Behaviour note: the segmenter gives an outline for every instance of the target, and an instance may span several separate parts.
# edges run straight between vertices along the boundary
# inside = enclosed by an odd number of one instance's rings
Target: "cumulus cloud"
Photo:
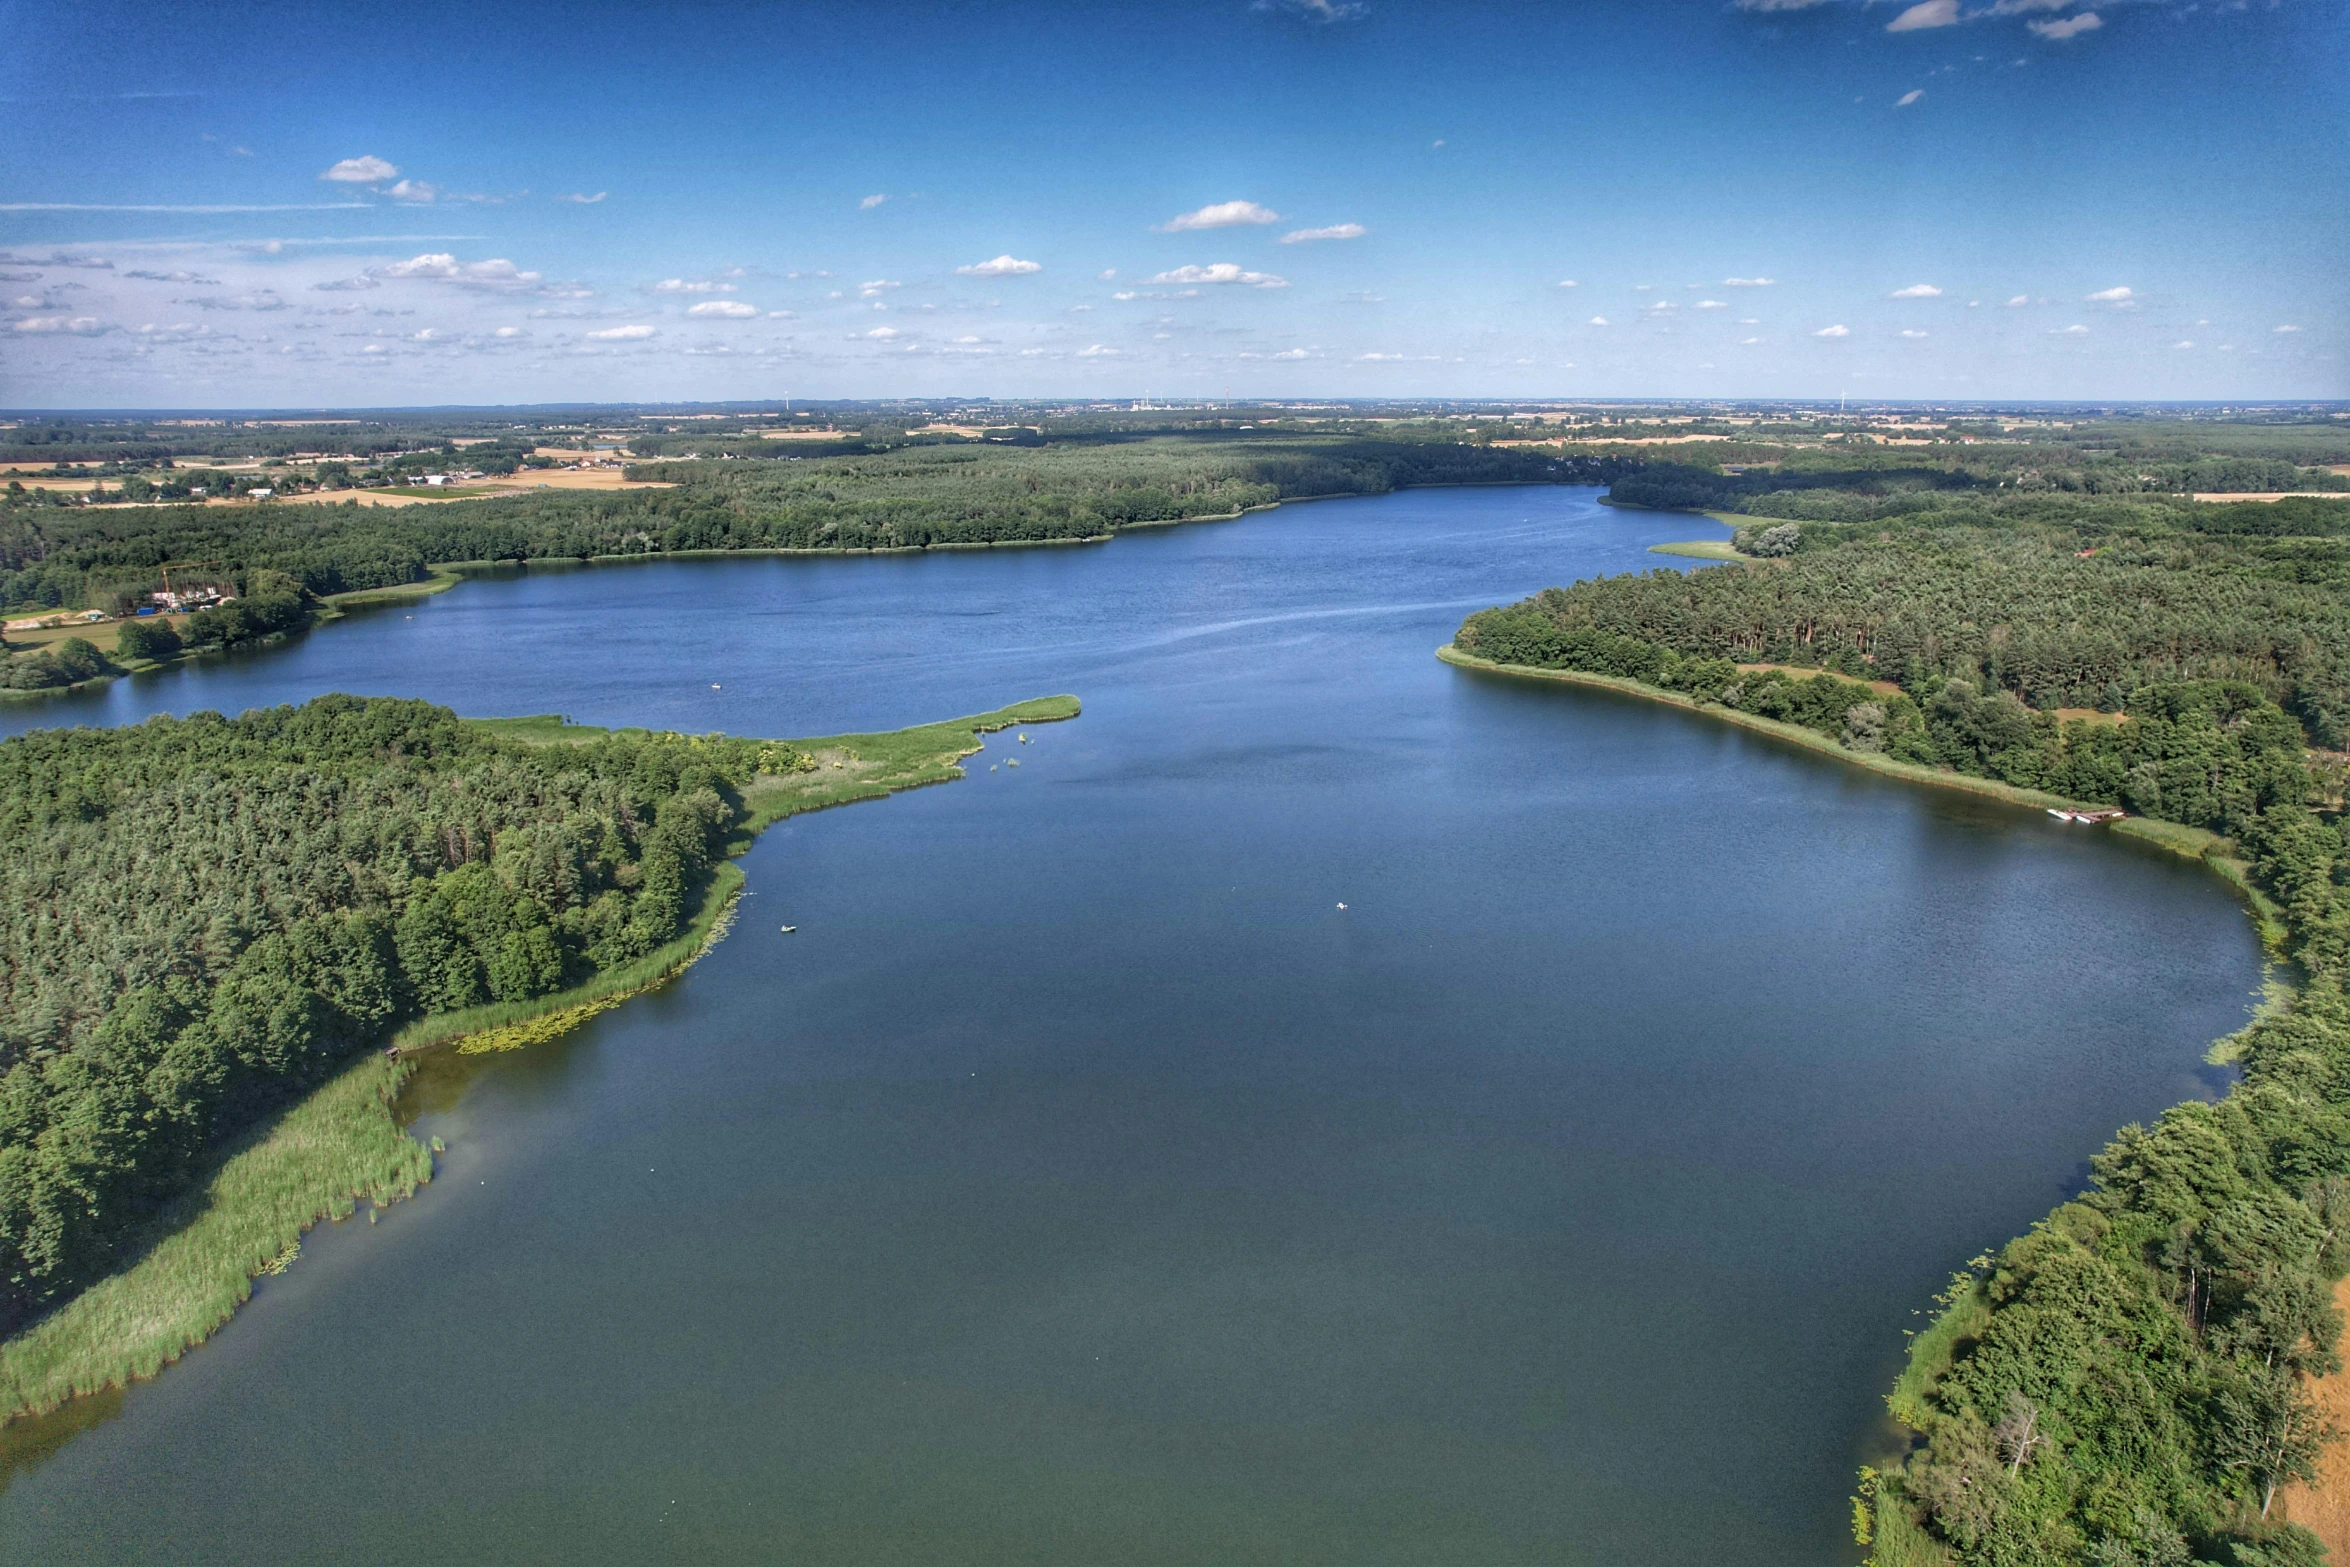
[[[2300,326],[2287,324],[2277,326],[2272,329],[2274,334],[2291,334],[2298,333],[2302,330]]]
[[[1896,100],[1896,107],[1907,107],[1913,105],[1922,100],[1925,95],[1924,89],[1913,89]]]
[[[351,278],[323,281],[310,286],[316,291],[340,292],[373,290],[382,286],[380,280],[372,276],[362,274]]]
[[[1007,253],[979,263],[956,267],[958,275],[980,277],[998,277],[1033,274],[1043,270],[1039,262],[1016,258]]]
[[[522,337],[527,335],[523,328],[512,326],[502,326],[495,329],[492,335],[497,339],[510,340]]]
[[[1928,338],[1929,334],[1925,331],[1913,329],[1904,329],[1899,334],[1902,338],[1915,340]]]
[[[418,204],[430,203],[435,200],[439,192],[437,187],[427,182],[409,179],[402,179],[382,192],[396,200]]]
[[[2103,26],[2100,16],[2095,11],[2087,11],[2068,18],[2049,20],[2034,20],[2028,24],[2030,31],[2042,38],[2053,41],[2065,41]]]
[[[526,287],[541,282],[541,273],[518,268],[510,259],[492,258],[477,262],[461,263],[450,253],[426,253],[402,262],[391,263],[371,270],[372,275],[379,278],[436,280],[487,287]]]
[[[12,323],[12,330],[18,333],[32,335],[59,335],[98,336],[115,329],[97,318],[88,316],[69,317],[50,316],[23,318]]]
[[[1904,32],[1945,27],[1955,25],[1960,19],[1957,0],[1920,0],[1897,15],[1886,27],[1887,32]]]
[[[561,202],[573,204],[587,205],[600,203],[606,199],[608,192],[599,191],[592,194],[574,193],[559,195],[556,199]]]
[[[2058,329],[2053,329],[2049,335],[2070,336],[2077,336],[2088,335],[2090,329],[2080,324],[2074,324]]]
[[[1776,280],[1765,277],[1744,278],[1740,277],[1731,277],[1723,280],[1723,286],[1733,288],[1754,288],[1776,286]]]
[[[1309,359],[1315,356],[1315,351],[1304,348],[1294,348],[1274,353],[1270,358],[1277,361],[1292,361]]]
[[[1841,324],[1834,324],[1815,331],[1811,334],[1814,338],[1831,339],[1839,339],[1850,335],[1849,328]]]
[[[899,289],[904,285],[900,281],[887,279],[876,279],[861,283],[858,290],[861,297],[870,299],[878,298],[886,292]]]
[[[1699,310],[1711,310],[1727,308],[1726,302],[1709,299],[1697,301],[1693,308]]]
[[[690,280],[680,278],[668,278],[646,286],[644,292],[655,294],[709,294],[738,292],[736,284],[704,279]]]
[[[1589,318],[1588,325],[1595,327],[1606,327],[1610,324],[1604,316],[1596,316]]]
[[[1181,232],[1239,226],[1271,224],[1280,221],[1280,214],[1252,201],[1235,200],[1209,205],[1178,216],[1155,228],[1161,232]]]
[[[1563,279],[1557,282],[1554,286],[1561,289],[1573,289],[1580,286],[1577,280],[1569,279]]]
[[[859,203],[859,210],[871,210],[885,203],[889,198],[886,193],[876,193],[863,197]]]
[[[2120,303],[2134,299],[2133,290],[2126,286],[2119,286],[2095,292],[2085,297],[2089,302],[2112,303]]]
[[[399,176],[399,168],[387,161],[371,154],[339,160],[317,177],[322,180],[341,183],[374,184]]]
[[[1244,269],[1234,263],[1218,262],[1206,266],[1186,265],[1156,275],[1144,281],[1154,285],[1238,285],[1264,289],[1277,289],[1289,286],[1287,280],[1275,274]]]
[[[2183,340],[2173,345],[2174,350],[2191,350],[2197,345],[2191,340]]]
[[[162,282],[197,285],[217,285],[220,280],[183,270],[176,270],[168,273],[149,270],[129,270],[122,275],[126,278]]]
[[[1926,283],[1917,283],[1891,292],[1888,297],[1895,299],[1923,299],[1940,297],[1943,292],[1940,288]]]
[[[888,341],[896,339],[903,335],[898,329],[884,326],[872,329],[862,334],[865,339],[876,341]]]
[[[1734,0],[1738,9],[1755,12],[1769,13],[1809,9],[1826,2],[1824,0]]]
[[[1289,244],[1335,240],[1349,240],[1362,237],[1369,231],[1360,223],[1348,222],[1330,226],[1296,230],[1282,236],[1278,243]]]
[[[2008,299],[2005,303],[2006,308],[2014,308],[2026,306],[2031,302],[2028,295],[2019,294]]]
[[[650,338],[656,335],[656,328],[646,324],[631,324],[588,332],[585,337],[593,341],[636,341]]]
[[[1095,358],[1118,357],[1122,351],[1114,347],[1096,343],[1078,351],[1076,357],[1087,358]]]
[[[694,304],[685,312],[689,317],[704,318],[748,319],[757,317],[760,313],[756,307],[739,301],[727,300],[712,300]]]

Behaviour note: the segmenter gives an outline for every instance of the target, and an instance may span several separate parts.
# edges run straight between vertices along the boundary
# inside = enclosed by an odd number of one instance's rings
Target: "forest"
[[[2024,1564],[2305,1567],[2325,1559],[2317,1538],[2276,1514],[2279,1487],[2309,1478],[2328,1439],[2306,1381],[2339,1368],[2333,1285],[2350,1271],[2350,827],[2343,806],[2345,720],[2350,718],[2350,553],[2341,539],[2344,502],[2153,506],[2075,491],[1985,497],[1944,477],[1895,492],[1841,473],[1814,487],[1714,473],[1704,485],[1651,467],[1615,490],[1722,511],[1749,500],[1762,520],[1738,531],[1745,564],[1588,581],[1469,617],[1455,645],[1500,663],[1600,673],[1810,728],[1851,750],[2028,787],[2218,834],[2214,855],[2240,857],[2296,990],[2227,1043],[2241,1075],[2223,1100],[2179,1105],[2150,1126],[2125,1127],[2092,1163],[2089,1188],[2016,1240],[1958,1273],[1889,1402],[1916,1442],[1899,1463],[1863,1472],[1854,1528],[1876,1567],[2020,1567]]]
[[[299,707],[154,719],[130,728],[41,730],[0,742],[0,896],[16,916],[0,924],[0,1335],[119,1264],[142,1225],[231,1141],[408,1020],[475,1005],[541,998],[650,953],[677,935],[742,819],[741,791],[756,779],[807,771],[813,759],[782,743],[624,731],[566,744],[502,737],[424,702],[325,696]]]
[[[114,507],[41,503],[29,493],[0,501],[0,605],[109,609],[162,585],[162,567],[198,561],[232,582],[262,570],[284,573],[315,596],[422,581],[433,564],[744,549],[881,549],[1098,538],[1137,524],[1209,517],[1308,495],[1375,494],[1410,485],[1481,482],[1602,482],[1623,470],[1622,462],[1489,446],[1319,437],[1249,437],[1115,437],[1032,446],[970,442],[907,445],[856,455],[729,460],[719,456],[639,462],[631,476],[675,488],[591,492],[548,490],[393,509],[323,503]],[[693,446],[723,444],[703,433]]]

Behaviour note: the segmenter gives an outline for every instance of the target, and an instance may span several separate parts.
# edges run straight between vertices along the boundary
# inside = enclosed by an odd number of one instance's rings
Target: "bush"
[[[123,623],[117,637],[116,656],[126,660],[157,661],[167,658],[181,650],[183,644],[177,631],[167,620],[156,619],[132,619]]]

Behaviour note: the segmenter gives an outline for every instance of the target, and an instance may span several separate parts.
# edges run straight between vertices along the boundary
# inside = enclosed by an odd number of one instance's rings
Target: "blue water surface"
[[[1320,503],[1072,548],[532,569],[336,623],[292,643],[0,714],[0,729],[295,701],[329,690],[426,696],[464,711],[793,737],[898,726],[1066,690],[1087,704],[1081,720],[992,737],[963,782],[787,822],[753,848],[738,928],[681,982],[526,1056],[428,1069],[411,1108],[450,1149],[419,1199],[325,1231],[227,1329],[164,1376],[19,1444],[0,1519],[10,1560],[80,1562],[1512,1563],[1807,1564],[1845,1560],[1852,1470],[1891,1442],[1880,1403],[1910,1328],[1950,1271],[2065,1198],[2114,1127],[2213,1088],[2200,1052],[2243,1020],[2260,955],[2240,910],[2200,869],[2035,813],[1890,781],[1703,717],[1611,694],[1465,673],[1431,657],[1468,611],[1591,574],[1682,566],[1645,548],[1711,525],[1600,506],[1589,489],[1479,489]]]

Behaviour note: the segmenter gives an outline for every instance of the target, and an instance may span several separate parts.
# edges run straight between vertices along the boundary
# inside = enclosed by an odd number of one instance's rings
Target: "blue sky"
[[[413,5],[1,4],[0,406],[135,407],[966,395],[2109,398],[2350,398],[2350,12],[2336,0],[1895,0],[1663,0],[1535,5],[1249,0],[1140,4]]]

